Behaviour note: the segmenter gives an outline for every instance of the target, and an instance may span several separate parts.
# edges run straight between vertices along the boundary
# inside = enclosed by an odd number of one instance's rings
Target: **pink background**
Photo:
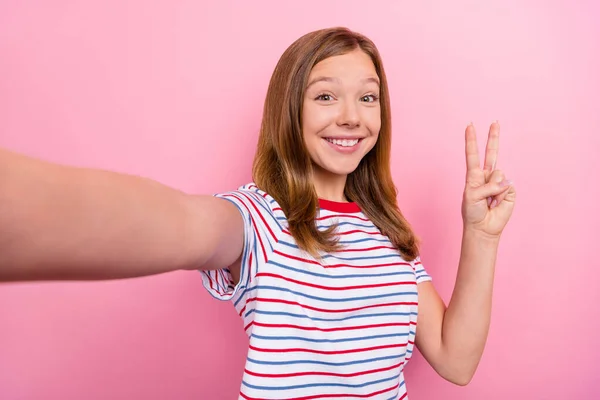
[[[503,129],[498,167],[517,183],[519,201],[502,241],[497,266],[492,325],[487,348],[472,384],[461,388],[445,382],[417,355],[406,370],[410,399],[591,399],[600,397],[597,375],[600,352],[597,336],[600,271],[598,267],[600,108],[600,7],[594,2],[455,1],[451,2],[247,1],[242,2],[148,1],[5,1],[0,2],[0,146],[57,162],[110,169],[147,176],[186,191],[205,194],[232,189],[248,181],[268,79],[281,53],[299,36],[317,28],[344,25],[369,35],[381,50],[391,87],[394,127],[393,168],[402,208],[424,241],[423,258],[442,296],[449,301],[456,271],[461,230],[460,205],[464,179],[463,130],[470,120],[477,125],[481,148],[490,122],[498,118]],[[153,277],[112,282],[0,284],[0,399],[234,399],[238,394],[247,340],[231,304],[214,301],[204,290],[196,272],[179,272]]]

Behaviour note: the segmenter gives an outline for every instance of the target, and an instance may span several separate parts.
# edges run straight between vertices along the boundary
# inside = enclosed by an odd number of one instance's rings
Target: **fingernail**
[[[497,200],[495,198],[491,204],[490,208],[494,209],[493,208],[497,205]]]
[[[499,182],[499,186],[502,187],[510,186],[513,185],[513,181],[511,180],[506,180],[506,179]]]
[[[492,199],[493,198],[489,197],[487,199],[487,203],[488,207],[490,206]]]

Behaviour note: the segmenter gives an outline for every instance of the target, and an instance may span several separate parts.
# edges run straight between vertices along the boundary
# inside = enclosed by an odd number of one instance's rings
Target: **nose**
[[[350,128],[355,128],[360,126],[360,118],[358,108],[356,103],[352,101],[345,101],[342,105],[340,111],[337,122],[338,126]]]

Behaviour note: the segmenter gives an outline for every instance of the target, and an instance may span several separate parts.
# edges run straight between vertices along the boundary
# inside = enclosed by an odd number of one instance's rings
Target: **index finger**
[[[495,167],[498,155],[499,141],[499,134],[500,128],[498,123],[496,120],[490,127],[488,138],[486,146],[486,150],[484,166],[484,170],[493,171]]]
[[[465,142],[466,160],[467,172],[475,169],[479,169],[480,167],[479,153],[477,143],[476,135],[474,127],[471,122],[467,127],[465,131]]]

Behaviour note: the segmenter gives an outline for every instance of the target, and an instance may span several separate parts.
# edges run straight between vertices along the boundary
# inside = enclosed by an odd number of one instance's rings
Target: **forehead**
[[[377,73],[374,65],[369,55],[360,49],[357,49],[351,52],[341,55],[333,56],[323,60],[315,65],[309,75],[309,79],[319,76],[328,76],[340,78],[347,78],[351,79],[356,78],[377,77]]]

